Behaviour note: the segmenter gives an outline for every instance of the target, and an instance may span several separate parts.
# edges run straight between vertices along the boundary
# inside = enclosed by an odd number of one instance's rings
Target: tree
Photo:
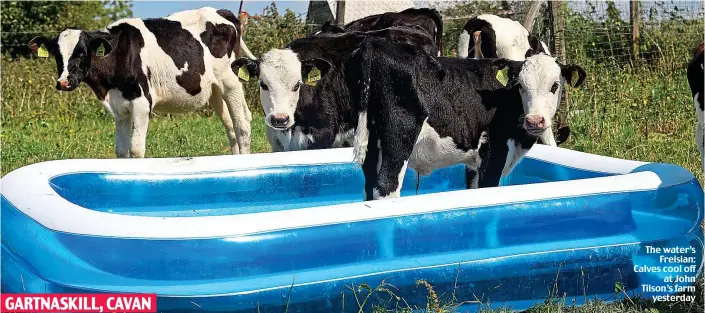
[[[3,1],[0,16],[2,28],[1,43],[5,52],[9,48],[25,47],[30,38],[41,35],[50,36],[55,36],[66,27],[76,27],[91,30],[95,30],[106,26],[111,22],[118,19],[132,16],[131,2],[124,0],[105,0],[101,1],[39,1],[35,2],[23,1]]]

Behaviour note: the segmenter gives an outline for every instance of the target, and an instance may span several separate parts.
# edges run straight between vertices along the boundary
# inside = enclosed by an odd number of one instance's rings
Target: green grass
[[[569,121],[572,131],[571,137],[564,147],[590,153],[643,161],[673,163],[688,169],[702,181],[702,172],[694,137],[696,120],[692,101],[683,70],[675,72],[647,71],[636,73],[628,71],[615,72],[606,67],[595,66],[588,69],[588,77],[584,87],[570,92],[569,102],[572,113]],[[25,165],[48,160],[72,158],[114,158],[114,125],[112,119],[104,110],[91,91],[84,85],[74,92],[62,93],[55,91],[55,65],[51,59],[27,60],[14,62],[2,59],[2,156],[2,174]],[[199,113],[172,116],[155,116],[150,120],[146,157],[166,157],[228,154],[227,140],[221,122],[206,108]],[[264,126],[256,92],[248,89],[248,99],[253,113],[252,152],[268,152],[270,148],[264,136]]]
[[[572,132],[571,138],[564,147],[580,151],[626,159],[654,162],[672,163],[684,167],[696,175],[702,183],[703,173],[695,141],[695,128],[697,120],[683,65],[682,69],[671,71],[643,70],[635,73],[630,70],[615,71],[605,67],[596,66],[588,69],[589,74],[584,88],[572,91],[569,98],[571,111],[569,121]]]
[[[572,131],[571,137],[564,147],[581,151],[627,159],[678,164],[694,173],[702,182],[702,172],[694,137],[696,119],[684,71],[648,70],[633,74],[630,70],[616,71],[610,68],[587,64],[588,78],[584,88],[571,91],[569,100],[571,113],[569,121]],[[2,59],[2,75],[1,162],[3,175],[22,166],[48,160],[75,158],[114,158],[114,123],[86,85],[71,93],[58,93],[54,88],[56,75],[54,61],[45,59],[14,62]],[[203,156],[228,154],[228,145],[222,124],[207,108],[200,112],[176,116],[156,116],[151,119],[147,141],[147,157]],[[561,300],[560,295],[556,295],[557,300],[532,308],[529,312],[564,313],[613,312],[618,313],[703,312],[701,295],[696,303],[656,303],[636,297],[627,301],[608,304],[597,300],[579,308]],[[256,92],[249,83],[247,95],[254,116],[252,152],[264,152],[271,151],[264,135],[264,127]],[[438,307],[444,312],[453,311],[455,304],[451,301]],[[375,307],[374,312],[388,312]],[[365,309],[376,306],[372,301]],[[401,307],[400,312],[409,311]]]
[[[2,64],[2,156],[1,160],[3,174],[25,165],[48,160],[75,158],[114,158],[114,121],[87,86],[83,85],[76,91],[69,93],[60,93],[54,89],[56,72],[53,61],[43,59],[14,62],[3,59]],[[174,116],[168,115],[151,117],[147,141],[147,157],[162,157],[220,155],[229,153],[228,141],[220,120],[205,108],[202,112]],[[267,152],[271,149],[264,135],[264,126],[262,115],[253,110],[253,133],[252,148],[253,152]]]

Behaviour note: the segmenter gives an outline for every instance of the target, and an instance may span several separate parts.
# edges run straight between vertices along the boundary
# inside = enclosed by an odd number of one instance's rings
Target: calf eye
[[[260,87],[264,90],[268,90],[268,86],[262,82],[260,82]]]
[[[555,94],[559,86],[559,85],[556,81],[552,86],[550,91]]]
[[[300,88],[301,82],[297,82],[295,86],[293,87],[292,91],[296,91]]]

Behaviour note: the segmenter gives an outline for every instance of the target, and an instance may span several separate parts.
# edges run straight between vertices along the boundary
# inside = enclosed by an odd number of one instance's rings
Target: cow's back
[[[345,31],[369,31],[380,30],[392,27],[404,27],[420,29],[426,32],[435,42],[439,51],[443,50],[442,38],[443,26],[441,15],[434,9],[422,8],[418,9],[414,8],[410,8],[400,12],[388,12],[369,16],[355,21],[345,26]]]
[[[168,112],[177,113],[191,111],[196,107],[205,105],[211,94],[211,85],[216,81],[213,72],[213,61],[207,57],[206,48],[190,30],[182,26],[182,22],[166,19],[123,19],[112,24],[107,28],[117,39],[117,46],[111,54],[116,58],[115,75],[118,81],[124,80],[127,85],[132,80],[140,81],[147,79],[149,88],[145,92],[156,111],[163,111],[168,106]]]
[[[240,56],[240,42],[241,32],[240,23],[236,16],[229,10],[225,9],[217,9],[209,7],[205,7],[200,9],[183,11],[170,15],[167,19],[181,22],[183,27],[188,30],[207,47],[211,55],[216,58],[227,58],[229,61],[233,61]]]
[[[423,29],[417,26],[412,27],[398,26],[393,26],[379,30],[364,32],[355,32],[355,34],[359,34],[365,36],[388,39],[393,42],[407,44],[416,46],[420,48],[425,52],[431,55],[437,55],[440,48],[431,36]]]

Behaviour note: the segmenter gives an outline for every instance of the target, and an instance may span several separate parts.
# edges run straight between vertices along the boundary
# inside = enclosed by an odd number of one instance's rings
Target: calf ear
[[[549,55],[550,55],[550,53],[544,49],[544,45],[537,37],[533,35],[529,35],[528,38],[530,48],[526,53],[525,57],[527,57],[538,54],[543,53]]]
[[[28,42],[28,46],[32,51],[37,52],[42,45],[43,45],[48,48],[48,47],[51,43],[51,40],[43,36],[37,36],[32,39]],[[52,49],[47,49],[50,50]]]
[[[112,45],[110,43],[107,39],[98,37],[99,38],[92,38],[88,43],[88,50],[91,55],[97,57],[102,58],[106,56],[111,53],[112,49]]]
[[[499,59],[494,59],[491,64],[491,75],[496,78],[497,81],[504,86],[513,87],[517,82],[516,71],[512,70],[512,65],[523,62],[519,61],[514,61],[507,59],[501,58]]]
[[[325,76],[332,66],[329,62],[323,59],[318,58],[311,60],[306,60],[301,62],[301,67],[302,81],[310,85],[313,85],[324,76]]]
[[[252,60],[243,56],[242,58],[239,58],[232,63],[231,66],[232,71],[241,79],[248,82],[250,77],[259,77],[259,68],[260,60]]]
[[[584,81],[586,77],[586,73],[584,69],[577,65],[573,64],[566,65],[561,65],[561,75],[569,85],[575,88],[579,87]]]

